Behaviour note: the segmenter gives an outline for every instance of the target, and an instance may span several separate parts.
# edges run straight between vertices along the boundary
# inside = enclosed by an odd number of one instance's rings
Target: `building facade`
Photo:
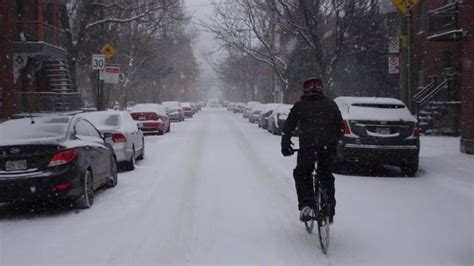
[[[68,49],[68,41],[67,30],[68,20],[65,0],[17,0],[15,1],[4,1],[1,12],[0,23],[0,29],[2,36],[0,43],[0,62],[3,67],[1,80],[0,117],[7,120],[15,114],[29,112],[53,112],[75,110],[80,109],[80,96],[75,87]]]
[[[462,60],[461,92],[461,131],[461,151],[470,154],[474,154],[474,21],[473,17],[474,11],[474,1],[465,0],[459,14],[461,23],[464,31],[467,37],[463,39],[462,43],[463,47]]]

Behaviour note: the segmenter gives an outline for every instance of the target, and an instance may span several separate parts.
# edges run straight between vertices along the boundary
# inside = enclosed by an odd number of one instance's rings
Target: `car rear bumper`
[[[380,145],[366,144],[346,143],[348,144],[341,143],[338,146],[337,160],[341,161],[386,164],[398,165],[418,159],[419,153],[419,146],[415,145]]]
[[[132,151],[131,149],[127,149],[126,144],[124,143],[117,143],[113,145],[114,154],[115,152],[117,162],[120,162],[129,161],[131,157]]]
[[[181,114],[182,113],[169,113],[168,116],[171,121],[181,121],[183,117]]]
[[[73,165],[64,168],[64,170],[55,172],[48,170],[26,174],[10,175],[0,175],[0,202],[5,203],[9,202],[22,201],[30,202],[40,200],[52,201],[63,200],[73,200],[79,197],[82,191],[80,182],[82,174],[80,170]],[[59,184],[70,184],[69,188],[65,190],[58,190],[55,186]]]
[[[155,122],[147,122],[142,124],[143,125],[141,129],[141,131],[145,134],[150,134],[163,133],[164,131],[164,125],[163,123]]]

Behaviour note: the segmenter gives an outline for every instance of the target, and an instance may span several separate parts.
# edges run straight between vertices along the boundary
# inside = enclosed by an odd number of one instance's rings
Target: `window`
[[[83,120],[81,120],[76,124],[75,129],[75,134],[79,136],[85,136],[89,137],[91,136],[89,132],[88,125],[88,123]]]

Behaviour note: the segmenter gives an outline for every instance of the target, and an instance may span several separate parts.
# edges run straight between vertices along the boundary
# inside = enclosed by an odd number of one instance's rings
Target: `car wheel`
[[[135,161],[136,163],[135,158],[136,158],[135,155],[135,149],[133,146],[132,150],[132,154],[131,157],[129,161],[127,161],[125,165],[126,169],[130,171],[135,169]]]
[[[93,178],[91,170],[87,170],[84,176],[81,181],[81,196],[76,200],[76,204],[77,208],[82,209],[87,209],[91,207],[93,205],[94,199]]]
[[[143,160],[145,156],[145,143],[144,139],[142,140],[143,142],[142,148],[140,156],[136,159],[140,160]]]
[[[111,172],[112,172],[107,183],[107,187],[110,188],[114,187],[117,185],[118,181],[118,174],[117,163],[115,157],[113,157],[111,163]]]
[[[418,170],[419,164],[417,159],[416,161],[408,162],[407,162],[400,166],[402,174],[405,176],[410,177],[415,177]]]
[[[171,130],[171,125],[170,123],[167,131],[168,134]]]

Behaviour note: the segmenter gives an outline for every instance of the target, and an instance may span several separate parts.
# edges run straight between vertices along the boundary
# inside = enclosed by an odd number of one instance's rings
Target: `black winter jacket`
[[[294,104],[285,123],[283,131],[282,143],[289,140],[291,138],[291,134],[298,126],[299,132],[299,141],[300,149],[306,149],[312,147],[320,147],[327,146],[335,149],[337,142],[343,135],[343,123],[341,114],[335,102],[331,99],[327,97],[321,92],[314,93],[316,94],[302,96],[300,100]]]

